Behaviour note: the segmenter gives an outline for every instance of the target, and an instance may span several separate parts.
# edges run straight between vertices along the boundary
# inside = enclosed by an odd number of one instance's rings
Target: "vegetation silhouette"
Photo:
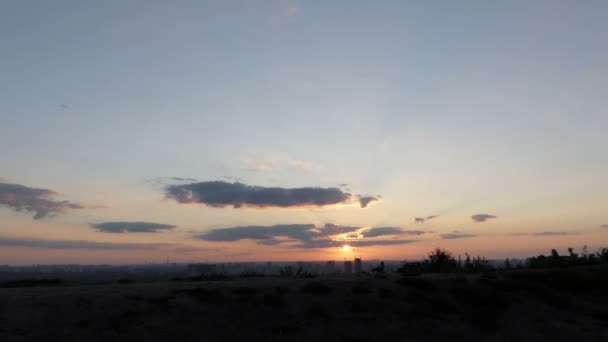
[[[436,248],[428,254],[426,258],[421,261],[405,262],[396,271],[404,276],[414,276],[426,273],[480,273],[489,278],[494,277],[497,270],[506,271],[528,269],[540,269],[561,268],[581,266],[588,266],[608,264],[608,248],[599,248],[597,252],[593,253],[588,253],[586,245],[580,254],[574,252],[574,248],[568,248],[568,255],[559,255],[556,249],[552,249],[549,256],[541,255],[531,257],[523,261],[506,258],[502,264],[492,264],[486,259],[480,256],[472,257],[467,253],[465,253],[466,258],[463,262],[459,256],[457,261],[452,253],[442,248]]]

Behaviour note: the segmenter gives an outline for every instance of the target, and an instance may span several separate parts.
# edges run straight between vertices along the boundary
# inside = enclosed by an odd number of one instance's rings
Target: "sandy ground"
[[[544,279],[528,279],[524,277],[439,276],[405,277],[391,275],[378,278],[368,275],[344,277],[323,277],[311,279],[273,278],[268,277],[195,282],[177,282],[13,288],[0,288],[0,341],[303,341],[307,340],[350,341],[579,341],[608,341],[608,289],[604,283],[573,289],[553,286]]]

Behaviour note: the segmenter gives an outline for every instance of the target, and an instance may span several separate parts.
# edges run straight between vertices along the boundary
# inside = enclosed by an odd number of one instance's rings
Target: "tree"
[[[428,267],[429,271],[434,272],[452,272],[456,270],[457,266],[457,262],[453,256],[448,250],[437,248],[429,253],[425,263]]]

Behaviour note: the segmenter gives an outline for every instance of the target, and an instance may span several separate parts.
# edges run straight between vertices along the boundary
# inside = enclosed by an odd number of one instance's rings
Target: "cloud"
[[[271,18],[271,23],[276,24],[284,24],[291,21],[295,19],[296,15],[302,10],[296,3],[289,2],[283,7],[275,14]]]
[[[59,213],[63,213],[71,209],[83,209],[83,205],[65,200],[54,200],[60,195],[56,192],[48,189],[32,188],[18,184],[0,183],[0,205],[11,208],[16,211],[21,212],[21,211],[34,213],[33,219],[40,219],[54,215]]]
[[[466,238],[475,237],[477,236],[473,234],[457,233],[445,233],[447,234],[442,234],[440,235],[441,239],[455,239]]]
[[[246,239],[250,239],[264,241],[273,240],[278,237],[284,237],[301,240],[309,239],[318,234],[311,230],[316,227],[312,224],[290,224],[286,225],[262,226],[241,226],[226,228],[214,229],[202,234],[194,236],[199,239],[209,241],[236,241]]]
[[[471,216],[471,219],[476,222],[484,222],[489,219],[493,219],[498,217],[497,216],[488,214],[476,214]]]
[[[531,235],[538,236],[559,236],[570,235],[574,235],[576,234],[571,232],[557,231],[546,231],[544,232],[534,233]]]
[[[90,226],[95,229],[101,232],[112,233],[149,233],[158,232],[164,230],[170,230],[176,228],[176,226],[164,224],[144,222],[105,222],[101,223],[91,223]]]
[[[404,235],[417,235],[415,236],[422,235],[428,233],[427,231],[417,230],[403,230],[398,227],[376,227],[368,230],[362,233],[362,237],[370,238],[391,235],[395,236]]]
[[[198,180],[193,178],[174,177],[170,177],[169,179],[170,181],[179,182],[195,182]]]
[[[399,235],[403,234],[403,231],[398,227],[378,227],[370,229],[362,234],[365,237],[376,237],[388,235]]]
[[[316,240],[304,241],[303,242],[294,246],[294,247],[298,248],[307,249],[313,249],[332,248],[339,247],[344,245],[348,245],[352,247],[386,246],[391,245],[396,245],[407,244],[417,242],[417,240],[392,239],[384,240],[346,240],[342,241],[327,239],[320,239]]]
[[[394,240],[359,240],[346,242],[348,245],[356,247],[379,246],[396,245],[413,243],[418,241],[416,240],[392,239]],[[344,242],[339,245],[345,244]]]
[[[359,203],[361,207],[362,208],[366,208],[370,203],[379,201],[381,200],[381,196],[367,196],[355,195],[356,198],[358,198]]]
[[[421,235],[429,233],[433,233],[431,231],[413,230],[403,230],[402,233],[402,235]]]
[[[272,157],[255,155],[244,155],[240,157],[241,170],[245,171],[262,172],[274,171],[277,167],[278,161],[276,157]]]
[[[355,195],[345,192],[338,188],[305,187],[299,188],[266,187],[260,186],[252,186],[237,182],[232,183],[221,181],[210,181],[185,184],[176,184],[165,186],[165,196],[180,203],[199,203],[210,207],[221,208],[230,206],[234,208],[251,207],[263,208],[270,207],[279,207],[283,208],[321,206],[340,204],[349,204],[353,202],[359,202],[361,208],[367,207],[371,202],[378,201],[380,197],[374,197]]]
[[[608,224],[604,224],[600,225],[600,228],[607,228],[608,230]]]
[[[432,216],[422,217],[416,217],[414,220],[415,223],[424,223],[429,220],[431,220],[439,216],[437,215],[430,215]]]
[[[290,160],[286,163],[291,167],[309,171],[316,170],[321,168],[323,167],[319,164],[315,163],[311,161],[303,160]]]
[[[176,245],[161,243],[124,243],[102,242],[83,240],[52,240],[42,239],[20,238],[0,237],[0,246],[9,247],[25,247],[36,248],[59,249],[79,249],[102,250],[152,250],[175,246]]]
[[[242,226],[214,229],[202,234],[195,235],[195,238],[207,241],[220,242],[233,242],[241,240],[253,240],[259,245],[272,246],[287,243],[296,248],[324,248],[341,246],[347,244],[354,246],[393,245],[413,242],[415,240],[403,240],[399,239],[381,240],[368,239],[375,237],[391,235],[399,235],[410,234],[410,231],[404,231],[395,227],[389,227],[367,228],[351,226],[343,226],[329,223],[319,227],[312,224],[290,224],[267,226]],[[416,232],[410,235],[418,235]]]

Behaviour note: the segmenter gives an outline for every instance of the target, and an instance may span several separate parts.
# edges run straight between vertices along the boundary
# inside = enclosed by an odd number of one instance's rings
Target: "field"
[[[0,341],[304,341],[308,340],[353,341],[608,341],[608,274],[605,269],[578,269],[574,270],[544,271],[527,270],[478,275],[449,274],[416,276],[384,275],[323,276],[315,278],[292,278],[270,277],[224,279],[216,281],[186,281],[84,285],[56,283],[10,283],[0,288]]]

